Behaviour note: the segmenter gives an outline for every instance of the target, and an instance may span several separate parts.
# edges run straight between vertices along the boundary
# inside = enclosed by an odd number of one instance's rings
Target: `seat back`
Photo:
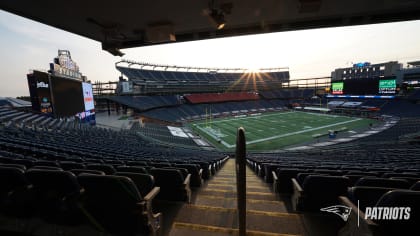
[[[394,209],[392,215],[397,218],[390,220],[380,219],[382,220],[375,220],[375,222],[379,223],[381,230],[389,235],[413,235],[413,233],[418,231],[418,225],[420,221],[420,191],[402,190],[393,190],[388,192],[381,197],[377,203],[375,207],[388,207]],[[404,219],[405,211],[401,214],[394,214],[394,211],[397,211],[399,207],[410,207],[409,219]],[[402,215],[402,219],[398,217]],[[400,213],[399,211],[396,213]]]
[[[417,181],[417,182],[413,184],[410,188],[410,190],[416,191],[420,191],[420,181]]]
[[[330,176],[314,175],[310,175],[305,178],[302,188],[304,192],[304,197],[303,208],[307,210],[318,210],[323,207],[331,206],[338,203],[338,196],[347,196],[347,189],[349,185],[349,179],[345,177],[339,176]]]
[[[83,173],[87,174],[100,175],[104,175],[106,174],[102,171],[96,170],[80,169],[73,169],[69,171],[71,172],[77,176],[78,176]]]
[[[117,172],[130,172],[135,173],[146,174],[148,173],[146,169],[144,167],[136,166],[120,166],[116,167]]]
[[[80,222],[80,217],[78,217],[77,199],[80,194],[81,188],[75,175],[69,171],[49,170],[31,169],[26,172],[26,176],[28,180],[32,185],[32,193],[34,206],[36,213],[46,220],[51,222],[63,224],[71,224]]]
[[[155,180],[155,186],[160,187],[160,191],[156,198],[159,199],[174,201],[189,201],[190,195],[190,191],[189,186],[184,186],[184,178],[180,170],[176,169],[157,168],[153,168],[149,170],[153,176]]]
[[[190,183],[192,187],[200,187],[202,183],[202,177],[199,172],[200,166],[196,164],[175,164],[176,168],[180,168],[187,169],[188,171],[191,175],[191,181]]]
[[[63,170],[82,169],[85,169],[85,165],[82,163],[67,161],[63,161],[59,163],[61,164],[60,165]]]
[[[296,178],[297,174],[301,172],[305,172],[307,170],[304,170],[296,168],[278,168],[276,172],[277,174],[278,180],[276,188],[281,193],[292,193],[293,191],[293,187],[291,179],[294,178]]]
[[[101,230],[122,235],[133,235],[137,232],[148,232],[147,219],[144,223],[144,217],[142,216],[144,209],[141,204],[142,198],[134,182],[129,178],[124,176],[104,175],[99,175],[82,174],[77,177],[85,192],[82,205],[85,211],[89,216],[88,219]]]
[[[153,188],[155,184],[154,181],[154,177],[151,175],[142,173],[126,172],[117,172],[116,175],[120,176],[124,176],[129,178],[134,182],[142,197],[146,196]]]
[[[28,190],[29,182],[26,177],[25,173],[22,169],[13,167],[0,167],[0,205],[2,213],[7,216],[19,217],[29,217],[33,214],[31,200]]]
[[[27,186],[29,183],[26,178],[24,173],[26,172],[20,168],[13,167],[7,166],[0,166],[0,197],[3,196],[3,197],[13,190],[13,189],[25,186]]]
[[[377,178],[373,177],[364,177],[362,178],[361,178],[356,182],[354,186],[363,186],[380,187],[395,188],[404,189],[408,189],[410,186],[408,182],[408,181],[400,179]]]
[[[181,171],[177,169],[169,168],[152,168],[151,170],[150,168],[150,173],[154,176],[155,180],[155,185],[163,188],[164,187],[178,187],[183,185],[184,179],[184,178]]]
[[[34,164],[36,166],[47,166],[56,167],[60,167],[58,163],[55,161],[48,161],[38,160],[40,161],[35,161]]]
[[[383,195],[389,191],[394,190],[394,188],[373,187],[365,186],[359,186],[355,187],[351,187],[348,192],[349,199],[355,204],[359,201],[359,209],[363,210],[363,212],[366,207],[373,207]]]
[[[87,166],[86,164],[86,169],[93,170],[97,170],[102,171],[107,175],[112,175],[116,173],[116,171],[114,167],[112,165],[108,164],[88,164]]]
[[[26,159],[15,159],[14,161],[13,159],[13,164],[18,164],[25,165],[26,167],[26,169],[28,169],[34,165],[34,161]]]

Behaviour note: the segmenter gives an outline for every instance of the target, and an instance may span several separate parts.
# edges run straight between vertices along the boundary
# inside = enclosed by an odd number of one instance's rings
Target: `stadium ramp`
[[[190,204],[183,205],[175,218],[170,230],[169,235],[173,236],[214,235],[238,235],[237,203],[236,192],[236,187],[235,164],[233,159],[229,159],[222,169],[204,186],[200,189],[195,197]],[[281,201],[279,196],[272,192],[269,186],[260,179],[247,167],[246,181],[247,183],[246,209],[247,219],[247,235],[263,236],[280,235],[288,236],[297,235],[306,235],[304,227],[299,214],[288,212],[285,202]]]

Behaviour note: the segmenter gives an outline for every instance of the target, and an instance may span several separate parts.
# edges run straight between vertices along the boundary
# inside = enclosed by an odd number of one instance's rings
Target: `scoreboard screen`
[[[52,93],[54,108],[54,114],[60,117],[65,117],[72,116],[78,113],[85,111],[85,107],[83,94],[82,83],[76,80],[63,78],[61,77],[57,77],[51,76]]]
[[[332,94],[343,94],[344,88],[344,82],[335,82],[333,83],[332,84],[332,90],[331,88]]]
[[[331,84],[331,94],[334,95],[395,95],[397,90],[397,83],[395,77],[383,78],[373,78],[353,79],[349,79],[341,81],[333,82]]]
[[[390,79],[386,80],[380,80],[379,83],[379,89],[378,93],[381,94],[395,94],[396,92],[396,80],[394,79]]]

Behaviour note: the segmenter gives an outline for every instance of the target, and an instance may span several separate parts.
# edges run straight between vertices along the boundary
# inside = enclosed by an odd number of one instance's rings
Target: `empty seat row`
[[[82,174],[77,177],[72,173],[67,171],[33,169],[26,172],[18,168],[8,167],[0,167],[0,179],[1,213],[9,217],[14,217],[20,220],[36,217],[49,223],[71,225],[88,224],[100,231],[127,235],[136,233],[157,234],[160,228],[161,214],[154,214],[151,207],[152,201],[159,193],[159,187],[152,187],[153,177],[149,175],[144,175],[132,173],[117,175],[102,175]],[[139,184],[144,187],[139,189]]]

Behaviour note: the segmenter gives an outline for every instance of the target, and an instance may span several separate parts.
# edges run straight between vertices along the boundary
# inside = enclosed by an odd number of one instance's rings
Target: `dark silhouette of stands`
[[[278,71],[259,73],[256,75],[246,72],[232,73],[234,72],[220,72],[200,71],[202,72],[186,71],[154,70],[149,69],[124,67],[125,66],[116,66],[116,68],[132,82],[141,86],[147,83],[147,86],[142,93],[156,94],[157,93],[193,93],[198,91],[203,92],[217,92],[229,90],[230,91],[258,91],[270,89],[278,89],[282,88],[282,84],[289,81],[290,76],[288,71]],[[253,82],[250,82],[251,78]]]

